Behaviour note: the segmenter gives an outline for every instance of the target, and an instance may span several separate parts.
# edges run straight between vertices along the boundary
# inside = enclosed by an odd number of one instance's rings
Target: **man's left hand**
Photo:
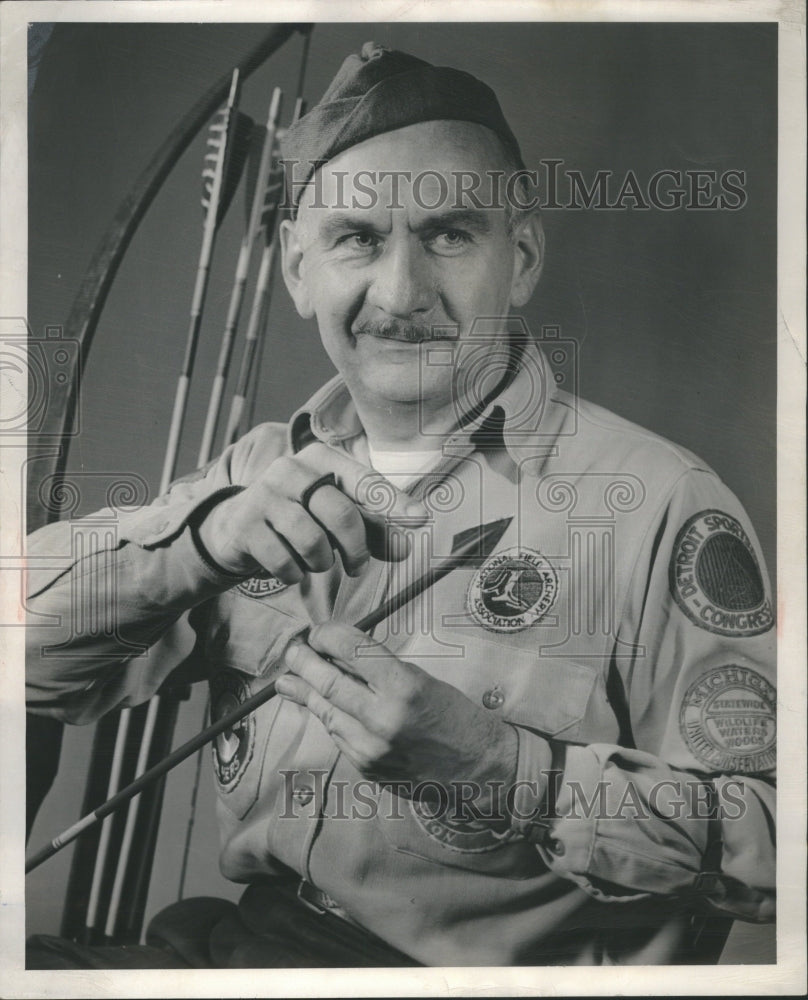
[[[364,776],[383,783],[405,782],[413,788],[422,782],[435,782],[446,790],[450,802],[458,782],[474,782],[482,791],[474,803],[483,813],[490,807],[489,791],[494,781],[508,787],[516,779],[517,737],[511,726],[476,705],[460,691],[391,653],[386,647],[352,626],[330,621],[312,628],[307,643],[293,643],[286,652],[287,672],[277,679],[277,691],[285,698],[306,707],[320,720],[339,749]]]

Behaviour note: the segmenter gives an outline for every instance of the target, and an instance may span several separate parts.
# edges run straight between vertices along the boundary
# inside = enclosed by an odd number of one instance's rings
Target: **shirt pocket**
[[[262,689],[268,683],[266,673],[279,658],[290,638],[307,627],[308,622],[264,600],[257,601],[236,592],[235,588],[215,600],[207,615],[202,636],[204,652],[209,668],[211,718],[214,722]],[[237,819],[243,819],[261,795],[268,741],[281,705],[281,698],[273,697],[215,738],[211,750],[215,779],[220,801]]]
[[[274,663],[278,660],[292,637],[304,631],[310,624],[303,609],[292,605],[288,608],[278,606],[277,602],[286,595],[277,595],[271,604],[268,600],[252,600],[234,588],[220,596],[214,601],[206,617],[202,639],[206,659],[212,671],[220,667],[228,667],[255,677],[266,675]]]
[[[474,702],[501,716],[503,720],[563,741],[574,741],[580,734],[600,673],[595,665],[541,657],[529,650],[513,648],[500,643],[463,636],[464,654],[460,661],[451,666],[444,660],[440,670],[429,670],[460,689]],[[545,873],[547,869],[535,847],[524,839],[498,836],[484,822],[455,819],[450,815],[432,815],[428,809],[385,788],[379,794],[378,822],[385,840],[395,851],[443,866],[512,879],[526,879]],[[408,654],[403,649],[400,654],[405,660]]]

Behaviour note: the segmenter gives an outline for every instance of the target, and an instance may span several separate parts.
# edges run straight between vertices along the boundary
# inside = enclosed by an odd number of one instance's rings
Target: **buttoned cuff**
[[[245,574],[239,574],[233,573],[219,565],[213,558],[203,542],[199,530],[203,522],[212,509],[225,500],[244,491],[244,486],[233,485],[216,491],[195,509],[188,519],[192,539],[198,554],[205,564],[214,572],[235,583],[245,578]]]
[[[175,500],[169,495],[148,507],[120,513],[119,518],[119,539],[124,542],[131,542],[145,549],[153,549],[172,541],[178,536],[192,520],[200,519],[214,506],[228,497],[242,491],[245,487],[236,485],[229,485],[202,496],[195,496],[186,500]]]

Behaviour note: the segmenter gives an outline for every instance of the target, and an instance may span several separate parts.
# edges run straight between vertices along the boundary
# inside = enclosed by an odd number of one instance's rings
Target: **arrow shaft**
[[[237,723],[275,695],[275,683],[271,680],[261,689],[144,772],[131,783],[85,817],[53,839],[51,843],[30,858],[25,867],[26,875],[77,837],[85,830],[116,810],[143,790],[148,785],[165,774],[223,732],[234,727]],[[368,632],[386,618],[413,600],[458,566],[468,562],[471,557],[478,557],[480,550],[480,535],[475,535],[439,564],[427,570],[422,575],[357,622],[354,626],[361,631]],[[502,536],[500,531],[495,540]]]

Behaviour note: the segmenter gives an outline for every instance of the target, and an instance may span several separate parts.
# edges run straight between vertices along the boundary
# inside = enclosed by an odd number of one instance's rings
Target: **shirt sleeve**
[[[127,510],[106,508],[81,519],[52,523],[31,534],[27,540],[26,631],[26,694],[28,711],[79,724],[90,722],[115,707],[129,707],[149,699],[177,664],[176,659],[152,648],[188,610],[229,589],[240,579],[215,568],[196,547],[191,526],[204,509],[237,491],[285,449],[285,429],[279,425],[262,425],[233,445],[208,466],[180,480],[148,506]]]
[[[608,901],[632,900],[654,895],[681,895],[740,919],[762,922],[775,919],[775,649],[771,592],[759,543],[740,503],[712,472],[691,469],[679,480],[642,539],[625,589],[619,637],[622,656],[612,658],[609,697],[616,714],[624,716],[624,744],[564,745],[546,741],[530,731],[520,730],[520,779],[538,781],[542,805],[530,818],[514,820],[517,831],[533,840],[548,865],[592,895]]]

